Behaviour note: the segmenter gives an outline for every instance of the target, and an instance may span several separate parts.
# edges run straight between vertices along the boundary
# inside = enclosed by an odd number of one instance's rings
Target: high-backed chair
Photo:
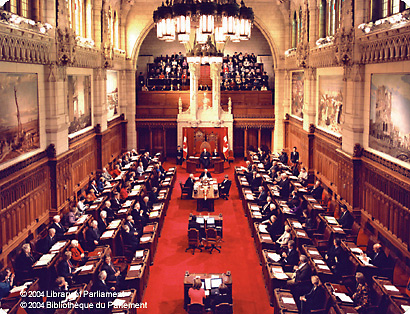
[[[235,158],[234,157],[233,151],[231,150],[228,151],[228,156],[227,160],[229,165],[234,162]]]
[[[200,250],[202,253],[202,249],[200,248],[199,231],[196,229],[191,228],[191,229],[188,230],[188,248],[186,248],[185,252],[186,252],[191,249],[192,249],[192,254],[194,255],[196,249]]]
[[[184,186],[184,185],[180,180],[179,182],[181,190],[181,199],[188,198],[190,198],[191,197],[190,192],[190,188]]]
[[[218,245],[221,241],[221,239],[217,234],[216,229],[212,228],[208,228],[207,230],[206,228],[206,238],[202,240],[204,240],[205,250],[210,249],[210,253],[211,255],[213,250],[217,250],[219,253],[221,252]]]
[[[232,314],[233,312],[233,308],[232,304],[226,303],[222,303],[215,306],[214,314]]]
[[[188,305],[188,313],[191,314],[205,314],[205,310],[204,305],[196,303],[193,303]]]
[[[220,193],[220,197],[226,199],[230,198],[229,197],[229,194],[232,182],[233,181],[228,180],[226,186],[226,188],[225,189],[221,189]]]

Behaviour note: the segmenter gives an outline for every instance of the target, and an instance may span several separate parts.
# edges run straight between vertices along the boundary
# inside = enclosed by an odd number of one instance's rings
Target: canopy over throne
[[[218,144],[219,134],[215,133],[212,131],[211,133],[207,134],[203,131],[199,129],[194,132],[194,155],[199,155],[203,150],[205,147],[207,151],[212,153],[216,147],[216,149],[219,153],[219,148]]]

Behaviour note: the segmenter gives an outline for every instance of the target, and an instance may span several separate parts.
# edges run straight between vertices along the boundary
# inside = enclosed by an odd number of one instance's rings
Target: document
[[[135,252],[135,257],[138,258],[142,258],[144,254],[144,250],[139,250]]]
[[[130,291],[122,291],[120,292],[119,292],[117,296],[118,298],[122,298],[126,297],[131,296],[132,292]]]
[[[330,270],[328,266],[326,265],[317,265],[318,268],[322,270]]]
[[[151,240],[151,236],[145,236],[140,238],[140,242],[149,242]]]
[[[74,301],[79,295],[78,291],[74,291],[72,292],[68,295],[67,296],[65,300],[61,302],[63,302]]]
[[[79,272],[86,271],[90,271],[92,270],[94,265],[92,264],[88,264],[90,265],[84,265],[76,268],[77,271]]]
[[[325,265],[325,262],[322,260],[317,259],[313,259],[313,261],[316,265],[317,264]]]
[[[400,291],[393,285],[384,285],[384,288],[389,291],[398,292]]]
[[[110,238],[114,235],[114,231],[116,230],[107,230],[109,231],[105,231],[102,235],[101,238]]]
[[[410,306],[408,305],[401,305],[402,308],[405,312],[405,314],[408,314],[408,311],[410,311]]]
[[[353,303],[353,301],[347,294],[343,293],[334,292],[334,295],[337,297],[343,302]]]
[[[303,227],[301,223],[297,221],[293,221],[292,223],[293,227],[299,229],[303,229]]]
[[[26,289],[27,287],[24,285],[19,286],[15,287],[8,292],[11,294],[12,294],[16,292],[20,292]]]
[[[161,210],[162,204],[155,204],[154,206],[153,204],[153,209],[151,210],[156,211]]]
[[[211,288],[211,278],[205,278],[205,288],[206,290],[210,290]]]
[[[84,223],[87,219],[89,215],[81,215],[76,222],[77,225],[80,225]]]
[[[338,224],[337,220],[333,217],[329,216],[325,216],[325,220],[326,219],[328,223],[333,224]]]
[[[66,245],[67,242],[65,241],[60,241],[56,243],[50,248],[50,252],[57,251],[59,250]]]
[[[140,271],[142,266],[143,265],[131,265],[130,267],[130,271]]]
[[[262,224],[259,224],[258,229],[259,227],[259,232],[264,233],[268,233],[267,228],[267,226]]]
[[[362,254],[363,252],[360,248],[356,247],[354,248],[350,248],[353,253],[358,254]]]
[[[119,299],[117,297],[117,300],[116,298],[112,304],[113,308],[120,308],[126,301],[127,300]]]
[[[118,214],[126,213],[128,210],[127,208],[123,208],[123,209],[118,210]]]
[[[281,256],[279,254],[270,252],[267,252],[267,257],[275,262],[278,262],[281,258]]]
[[[124,207],[130,207],[132,205],[133,201],[132,200],[128,200],[121,206]]]
[[[155,212],[151,212],[149,215],[149,218],[154,218],[158,217],[160,212],[158,211],[153,211]]]
[[[318,251],[314,250],[308,250],[309,254],[314,255],[320,255],[320,253]]]
[[[275,278],[282,280],[285,280],[289,278],[285,273],[275,273],[273,274]]]
[[[289,297],[282,297],[282,302],[285,304],[295,304],[295,302],[293,298]]]
[[[301,231],[297,231],[296,234],[298,236],[305,237],[306,235],[307,234]]]
[[[121,219],[116,219],[118,220],[114,220],[109,224],[107,229],[114,229],[118,227],[121,222]]]

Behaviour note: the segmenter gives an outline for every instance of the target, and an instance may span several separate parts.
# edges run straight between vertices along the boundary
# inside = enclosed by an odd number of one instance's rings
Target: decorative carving
[[[75,60],[75,56],[76,44],[75,35],[71,29],[67,28],[63,29],[59,28],[57,30],[57,45],[58,61],[59,65],[67,66],[66,65],[70,66],[74,64]]]
[[[310,124],[309,127],[309,133],[314,133],[316,128],[314,124]]]
[[[47,147],[46,152],[48,157],[51,158],[56,158],[56,152],[55,145],[53,144],[51,144]]]
[[[95,133],[101,133],[101,125],[100,124],[96,124],[94,128]]]
[[[363,150],[363,149],[359,143],[357,143],[354,145],[353,152],[353,157],[357,157],[358,158],[362,156]]]
[[[334,43],[336,51],[335,56],[336,63],[340,65],[346,65],[350,64],[352,60],[353,48],[353,43],[354,35],[353,28],[347,31],[343,27],[335,34],[334,39]]]
[[[301,44],[300,42],[297,48],[296,55],[297,66],[299,67],[303,67],[303,68],[307,67],[308,58],[309,54],[309,43],[305,42],[307,43],[302,42]]]

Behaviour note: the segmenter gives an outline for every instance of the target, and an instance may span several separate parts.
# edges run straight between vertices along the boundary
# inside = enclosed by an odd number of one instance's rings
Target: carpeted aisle
[[[148,284],[143,301],[148,303],[148,310],[138,310],[139,313],[160,314],[184,313],[183,304],[183,279],[186,270],[192,273],[220,273],[230,270],[232,274],[233,286],[233,297],[234,313],[258,314],[273,313],[264,284],[262,272],[248,225],[233,177],[233,166],[222,174],[215,175],[211,170],[212,175],[220,182],[226,173],[233,182],[229,200],[216,200],[215,205],[215,214],[223,213],[223,240],[221,253],[214,251],[213,253],[196,251],[195,255],[185,251],[187,244],[187,230],[189,214],[196,213],[196,200],[181,200],[179,181],[185,182],[188,175],[183,167],[178,166],[176,182],[158,246],[153,266],[151,266]],[[175,164],[167,162],[165,168],[173,166]],[[195,175],[199,177],[199,172]]]

